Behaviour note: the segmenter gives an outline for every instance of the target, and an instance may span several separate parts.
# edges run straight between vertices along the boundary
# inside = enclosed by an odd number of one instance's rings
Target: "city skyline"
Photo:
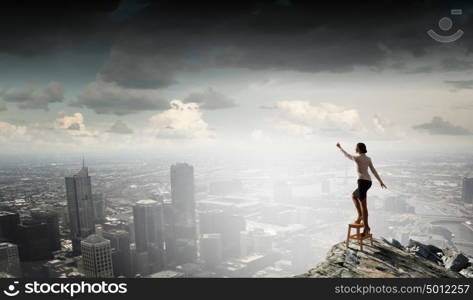
[[[109,163],[93,165],[93,176],[88,175],[89,167],[75,163],[66,168],[67,164],[43,164],[38,168],[47,174],[58,167],[68,174],[82,175],[85,184],[101,195],[104,207],[104,218],[94,220],[95,233],[82,237],[81,248],[87,247],[86,257],[77,256],[72,247],[66,185],[46,175],[47,181],[62,184],[64,198],[47,188],[39,194],[33,181],[26,181],[26,186],[16,190],[27,190],[28,185],[36,191],[19,203],[17,195],[0,190],[4,208],[18,210],[20,214],[3,210],[0,219],[1,233],[12,232],[4,239],[20,249],[35,244],[51,252],[36,252],[30,257],[18,250],[18,263],[24,271],[16,276],[65,277],[207,277],[282,277],[303,273],[320,261],[330,245],[343,235],[336,229],[352,217],[348,197],[350,186],[346,184],[353,174],[346,173],[341,160],[328,178],[318,181],[327,173],[320,172],[328,162],[318,161],[319,169],[308,172],[311,164],[298,168],[271,163],[265,167],[255,162],[249,164],[228,158],[233,168],[213,168],[211,164],[193,163],[201,166],[195,175],[194,166],[187,163],[170,163],[160,167],[150,162],[142,164],[124,159],[119,161],[132,169],[117,170]],[[467,159],[446,155],[440,158],[430,158],[421,163],[408,157],[400,168],[389,162],[378,168],[393,192],[385,195],[375,189],[370,197],[370,207],[374,212],[375,236],[390,237],[406,245],[412,240],[432,243],[438,247],[455,247],[471,254],[473,250],[470,245],[473,234],[468,224],[473,206],[469,197],[471,189],[467,175],[472,169]],[[27,239],[15,236],[15,226],[36,226]],[[106,251],[105,261],[99,264],[93,257],[97,251]],[[60,249],[47,248],[57,242],[53,233],[59,227]],[[435,175],[436,166],[442,164],[445,174]],[[30,264],[40,267],[41,272],[26,267],[24,259]],[[415,173],[429,174],[414,180]],[[40,223],[29,223],[30,215]],[[14,259],[3,264],[16,264]],[[324,226],[325,221],[332,224],[329,228]],[[330,239],[324,236],[333,230]],[[54,195],[49,201],[44,195]],[[339,222],[333,216],[341,214]],[[25,210],[21,207],[39,207]],[[314,179],[307,182],[307,176]]]
[[[304,277],[473,277],[473,26],[473,2],[464,0],[360,1],[266,0],[217,1],[148,0],[50,1],[9,1],[0,10],[0,241],[0,278],[20,278],[2,292],[9,296],[23,279],[71,279],[86,282],[88,278],[99,278],[103,292],[109,280],[125,285],[129,278],[277,278]],[[162,288],[156,284],[151,295],[158,295]]]

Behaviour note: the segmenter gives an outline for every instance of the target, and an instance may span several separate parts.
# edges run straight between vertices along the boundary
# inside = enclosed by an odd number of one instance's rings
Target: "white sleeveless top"
[[[346,157],[355,162],[358,176],[358,179],[370,180],[371,182],[371,177],[368,171],[368,167],[369,168],[375,177],[380,181],[381,181],[380,177],[373,165],[371,158],[366,155],[367,154],[362,154],[354,156],[348,153],[344,150],[341,147],[340,149]]]

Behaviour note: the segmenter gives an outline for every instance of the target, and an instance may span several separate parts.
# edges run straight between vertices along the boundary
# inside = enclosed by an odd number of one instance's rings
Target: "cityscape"
[[[6,1],[0,11],[0,267],[4,293],[27,293],[27,282],[62,278],[61,287],[69,282],[135,283],[127,297],[145,291],[139,286],[151,278],[329,278],[473,277],[473,1],[399,1],[385,0],[351,1],[275,0],[208,1],[152,0],[96,0]],[[335,285],[346,282],[313,280],[309,285],[309,295],[338,294]],[[267,289],[276,293],[293,290],[276,284]],[[185,280],[198,283],[198,289],[205,289],[209,281]],[[362,283],[367,286],[384,285],[387,281]]]
[[[336,156],[330,161],[318,161],[314,154],[282,159],[269,155],[264,158],[246,155],[229,157],[214,155],[212,161],[198,155],[186,158],[188,162],[172,162],[173,158],[123,158],[119,160],[97,156],[59,160],[43,159],[16,161],[4,160],[0,176],[0,229],[2,241],[0,245],[0,271],[2,277],[51,278],[104,278],[257,277],[288,277],[303,273],[323,260],[332,245],[344,239],[345,227],[354,217],[350,194],[355,180],[353,168],[343,157]],[[411,239],[443,248],[454,248],[473,256],[473,198],[472,157],[468,155],[426,154],[383,161],[377,168],[389,188],[389,193],[377,187],[369,194],[370,219],[375,237],[393,238],[406,245]]]

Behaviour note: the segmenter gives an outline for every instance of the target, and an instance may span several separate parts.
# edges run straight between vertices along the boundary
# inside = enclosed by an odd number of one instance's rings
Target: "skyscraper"
[[[462,201],[465,203],[473,203],[473,178],[469,178],[465,177],[464,179],[463,177],[462,192]]]
[[[240,244],[241,232],[242,231],[246,230],[246,221],[244,217],[239,215],[228,215],[225,217],[225,221],[222,225],[222,240],[224,257],[236,257],[240,256],[240,252],[241,248]]]
[[[21,272],[19,256],[18,249],[17,245],[10,243],[6,242],[2,242],[0,245],[0,272],[4,272],[17,277],[21,276]]]
[[[3,241],[16,242],[18,237],[17,233],[17,229],[18,225],[20,222],[19,214],[16,212],[4,211],[0,211],[0,241]]]
[[[31,220],[25,220],[18,227],[18,239],[19,251],[20,257],[22,261],[31,261],[48,259],[52,258],[52,251],[50,247],[51,243],[50,242],[47,223],[39,221]]]
[[[222,240],[221,234],[217,233],[206,233],[201,235],[200,240],[200,258],[208,267],[212,268],[217,266],[222,260],[223,255]]]
[[[215,209],[211,210],[199,211],[199,234],[214,233],[222,233],[223,228],[223,224],[224,224],[227,216],[222,209]]]
[[[81,246],[83,269],[86,277],[91,278],[108,278],[113,277],[113,270],[111,250],[111,245],[110,241],[96,234],[92,234],[86,238],[81,241]]]
[[[176,240],[176,262],[179,264],[196,261],[197,253],[197,245],[196,241],[197,237],[195,209],[194,184],[194,168],[186,163],[178,163],[171,166],[171,193],[174,215],[174,224]]]
[[[156,272],[162,270],[165,264],[164,241],[164,235],[163,231],[164,227],[163,206],[161,203],[153,200],[141,200],[136,202],[135,206],[133,208],[133,212],[135,231],[135,237],[136,251],[137,255],[143,256],[142,253],[146,252],[149,260],[149,270],[142,270],[141,273]],[[140,274],[144,276],[148,274]]]
[[[104,222],[105,220],[105,201],[102,193],[94,193],[92,196],[94,209],[95,223],[99,224]]]
[[[49,242],[49,246],[51,251],[56,251],[61,249],[60,238],[59,228],[58,213],[52,210],[48,210],[33,209],[31,212],[31,216],[33,220],[41,222],[46,223],[48,228]]]
[[[220,237],[220,241],[222,245],[223,257],[238,257],[240,253],[240,244],[241,236],[240,232],[246,230],[246,223],[244,217],[228,213],[220,209],[213,209],[199,212],[199,222],[200,244],[201,257],[203,252],[202,235],[209,234],[218,233]]]
[[[95,232],[95,223],[94,208],[92,196],[91,179],[88,173],[88,168],[84,165],[77,174],[65,178],[66,186],[66,195],[68,206],[69,220],[73,250],[73,253],[77,255],[80,254],[80,241]]]
[[[167,266],[171,266],[175,265],[176,261],[176,252],[177,254],[176,245],[176,239],[174,223],[174,212],[171,199],[163,199],[164,225],[164,234],[166,253],[166,262]]]
[[[132,275],[131,265],[132,261],[131,259],[130,240],[130,235],[127,231],[121,230],[112,230],[103,232],[103,237],[111,241],[112,254],[113,272],[115,276],[120,276],[131,277]]]

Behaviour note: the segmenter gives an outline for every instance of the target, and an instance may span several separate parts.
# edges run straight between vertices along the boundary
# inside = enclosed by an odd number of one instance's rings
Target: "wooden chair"
[[[359,224],[351,223],[353,224],[348,224],[348,231],[347,238],[345,243],[346,249],[347,247],[348,249],[350,240],[354,240],[358,242],[361,251],[363,251],[363,240],[367,239],[371,239],[370,240],[371,245],[373,245],[372,234],[370,233],[364,236],[363,237],[359,230],[365,226],[363,224]],[[356,230],[356,234],[351,234],[352,227]]]

